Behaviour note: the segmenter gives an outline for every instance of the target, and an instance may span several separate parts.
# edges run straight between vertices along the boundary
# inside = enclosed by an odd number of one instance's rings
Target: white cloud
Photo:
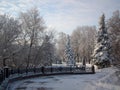
[[[120,4],[119,6],[120,1],[116,0],[1,0],[0,3],[0,13],[8,12],[14,15],[15,15],[21,11],[25,11],[26,9],[30,9],[30,8],[35,6],[39,8],[41,14],[45,20],[46,22],[48,27],[52,27],[59,31],[63,31],[68,33],[70,32],[78,26],[87,25],[96,25],[99,17],[103,12],[105,13],[107,17],[110,17],[111,13],[115,10],[119,9],[120,11]]]

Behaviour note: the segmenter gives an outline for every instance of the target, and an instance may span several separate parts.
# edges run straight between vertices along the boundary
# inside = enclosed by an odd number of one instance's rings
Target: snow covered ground
[[[9,86],[8,90],[120,90],[120,75],[118,71],[116,74],[116,69],[114,68],[104,68],[106,69],[98,70],[97,69],[96,74],[82,75],[63,75],[51,76],[39,77],[31,79],[24,80],[20,81],[17,81],[13,83]]]

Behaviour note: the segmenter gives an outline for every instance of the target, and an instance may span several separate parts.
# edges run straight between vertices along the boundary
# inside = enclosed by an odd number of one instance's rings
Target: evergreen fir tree
[[[75,64],[74,56],[70,43],[70,38],[68,34],[67,39],[66,48],[65,52],[67,60],[67,65],[70,66],[74,66]]]
[[[110,41],[108,35],[107,30],[105,26],[105,18],[104,14],[103,14],[100,19],[99,26],[100,26],[98,32],[96,39],[97,38],[96,40],[95,47],[92,57],[93,55],[93,61],[92,59],[93,64],[97,65],[99,69],[100,68],[104,68],[110,66],[110,59],[111,61],[109,50],[110,52]]]

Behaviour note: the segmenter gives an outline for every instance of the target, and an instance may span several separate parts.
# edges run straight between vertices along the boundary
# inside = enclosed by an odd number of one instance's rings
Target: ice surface
[[[111,80],[117,81],[116,79],[118,78],[114,75],[116,71],[116,69],[112,68],[104,68],[106,69],[101,69],[96,71],[96,74],[82,75],[65,75],[51,76],[47,76],[39,77],[31,79],[24,80],[20,81],[17,81],[13,83],[10,85],[8,90],[120,90],[120,86],[114,83],[114,85]]]

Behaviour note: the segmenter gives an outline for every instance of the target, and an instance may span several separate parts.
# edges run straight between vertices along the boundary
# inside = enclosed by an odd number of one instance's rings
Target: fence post
[[[34,67],[33,71],[34,69],[34,73],[36,73],[36,67]]]
[[[95,68],[93,64],[92,66],[91,69],[92,67],[92,72],[95,73]]]
[[[10,72],[10,74],[13,74],[13,69],[11,69]]]
[[[44,74],[44,66],[41,67],[42,74]]]
[[[9,69],[6,65],[4,68],[4,79],[9,77]]]
[[[4,79],[4,71],[2,70],[0,70],[1,71],[1,75],[0,82],[1,84],[1,81],[5,80]]]
[[[61,74],[62,71],[62,67],[58,67]],[[56,71],[55,70],[55,72],[56,72]]]
[[[28,72],[28,68],[26,66],[26,75]]]
[[[72,66],[70,66],[70,72],[72,72]]]
[[[17,68],[17,73],[20,74],[20,70],[21,69]]]
[[[53,71],[53,69],[51,65],[51,74]]]

